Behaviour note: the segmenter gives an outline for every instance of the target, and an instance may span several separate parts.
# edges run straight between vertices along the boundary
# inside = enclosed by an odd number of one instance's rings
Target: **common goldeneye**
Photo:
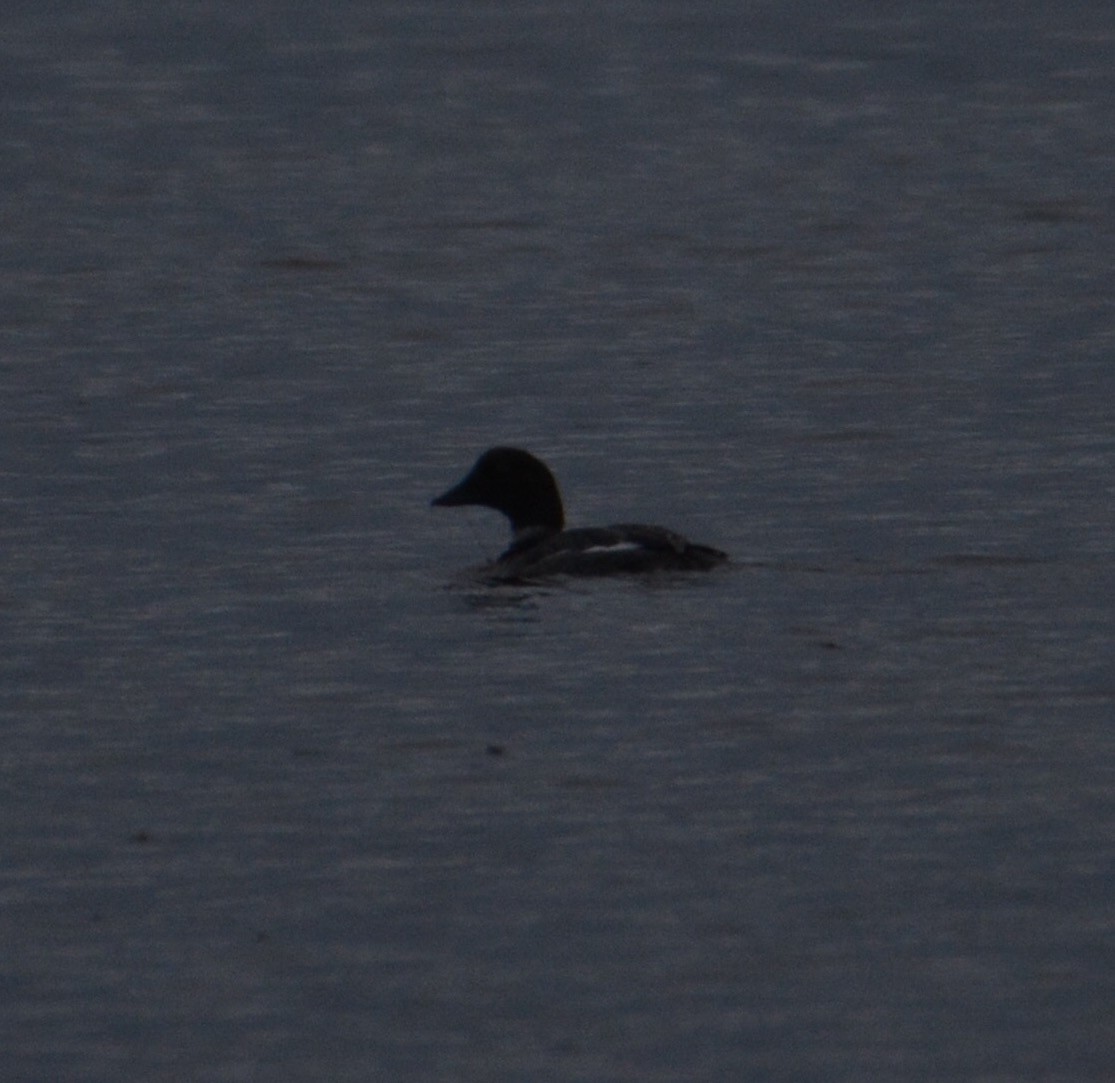
[[[485,452],[462,481],[431,502],[433,506],[481,505],[502,512],[510,521],[514,541],[483,573],[496,580],[527,580],[550,575],[600,575],[668,571],[708,570],[729,560],[726,554],[714,548],[689,542],[685,537],[660,527],[625,523],[602,528],[564,529],[564,510],[555,477],[544,463],[526,451],[508,447],[495,447]]]

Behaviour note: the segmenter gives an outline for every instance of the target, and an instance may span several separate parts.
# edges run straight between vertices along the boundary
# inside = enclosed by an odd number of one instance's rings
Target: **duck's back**
[[[719,550],[690,542],[684,536],[660,527],[641,524],[618,524],[602,528],[581,528],[547,533],[539,537],[527,537],[504,552],[491,569],[502,578],[531,578],[560,574],[588,576],[665,571],[688,571],[707,570],[727,561],[727,555]]]

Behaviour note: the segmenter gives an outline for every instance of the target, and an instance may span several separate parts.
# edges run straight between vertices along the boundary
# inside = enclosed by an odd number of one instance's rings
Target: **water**
[[[1115,23],[1105,4],[893,5],[429,4],[8,6],[3,17],[3,314],[0,323],[3,795],[1,1041],[9,1080],[723,1079],[1106,1080],[1113,1058],[1112,565]],[[704,577],[487,590],[456,574],[502,547],[504,525],[485,510],[430,510],[428,501],[494,442],[522,443],[552,463],[574,522],[659,521],[733,553],[733,567]]]

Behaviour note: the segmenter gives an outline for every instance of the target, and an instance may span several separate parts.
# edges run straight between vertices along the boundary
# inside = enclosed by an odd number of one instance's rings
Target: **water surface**
[[[0,1032],[10,1080],[1107,1079],[1112,1061],[1112,566],[1115,22],[1105,4],[855,5],[447,4],[7,6],[4,19],[0,375],[4,971]],[[733,566],[706,576],[486,590],[458,574],[502,548],[505,527],[492,512],[427,507],[492,443],[521,443],[551,462],[573,522],[658,521],[733,553]]]

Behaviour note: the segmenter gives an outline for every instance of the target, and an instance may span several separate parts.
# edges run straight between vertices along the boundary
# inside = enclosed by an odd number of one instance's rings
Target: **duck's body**
[[[707,570],[727,561],[727,555],[717,549],[693,543],[680,535],[660,527],[637,524],[623,524],[601,528],[564,529],[564,512],[557,483],[546,465],[526,451],[498,446],[484,453],[462,481],[432,502],[435,506],[481,505],[500,511],[509,518],[515,540],[484,572],[487,577],[504,580],[526,580],[555,575],[606,575],[628,573]]]

